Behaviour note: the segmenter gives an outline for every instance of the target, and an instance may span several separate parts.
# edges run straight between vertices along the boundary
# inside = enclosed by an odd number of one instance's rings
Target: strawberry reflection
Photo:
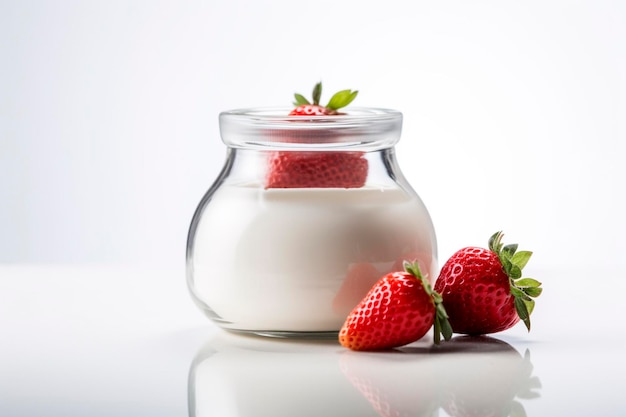
[[[392,353],[345,352],[340,359],[342,372],[352,384],[367,400],[380,416],[406,416],[419,417],[442,416],[440,410],[453,417],[470,416],[526,416],[522,400],[539,397],[538,390],[541,386],[538,377],[532,375],[533,369],[528,350],[522,355],[506,342],[488,337],[475,337],[459,336],[439,346],[421,345],[417,344],[399,349]]]
[[[340,359],[341,369],[351,383],[367,400],[380,416],[412,416],[416,417],[437,416],[438,405],[438,387],[434,380],[438,372],[431,359],[431,355],[401,355],[384,353],[346,352]]]

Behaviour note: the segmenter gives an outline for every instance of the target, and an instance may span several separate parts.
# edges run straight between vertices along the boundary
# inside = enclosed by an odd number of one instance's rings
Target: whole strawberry
[[[360,188],[365,184],[368,173],[368,162],[363,152],[351,151],[311,151],[290,150],[270,152],[269,157],[265,188]],[[300,94],[295,94],[295,107],[288,116],[336,116],[342,114],[337,111],[349,104],[356,98],[358,91],[343,90],[333,95],[326,106],[319,105],[322,91],[322,83],[317,83],[313,90],[313,101],[311,102]]]
[[[383,277],[375,284],[364,298],[352,311],[347,318],[339,333],[339,341],[341,345],[353,350],[381,350],[402,346],[413,342],[423,337],[434,324],[434,341],[438,345],[442,334],[447,341],[453,333],[448,322],[446,312],[441,302],[441,296],[433,291],[427,279],[422,276],[417,263],[411,264],[407,262],[404,266],[406,271],[389,273]]]
[[[522,270],[532,255],[531,251],[517,251],[518,244],[502,245],[503,232],[497,232],[489,238],[488,249],[477,247],[466,247],[453,254],[443,266],[434,287],[441,295],[445,304],[450,323],[455,333],[475,335],[495,333],[508,329],[514,325],[521,319],[530,331],[530,317],[535,305],[534,298],[542,293],[541,283],[531,278],[522,278]]]

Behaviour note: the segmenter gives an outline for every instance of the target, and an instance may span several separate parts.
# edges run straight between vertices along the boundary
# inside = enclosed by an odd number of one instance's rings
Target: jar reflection
[[[529,350],[523,355],[506,342],[488,337],[457,337],[436,347],[426,338],[406,347],[386,352],[352,352],[340,348],[334,340],[318,341],[263,339],[223,333],[210,341],[198,352],[192,364],[189,377],[189,414],[193,417],[217,416],[224,417],[272,416],[277,417],[334,415],[347,417],[386,416],[407,416],[418,417],[478,415],[483,416],[524,415],[524,401],[539,397],[540,380],[534,375]]]
[[[255,417],[332,416],[363,417],[376,415],[352,388],[339,369],[338,359],[341,349],[334,340],[309,342],[287,339],[265,339],[225,333],[207,343],[198,353],[191,366],[188,388],[190,417]]]

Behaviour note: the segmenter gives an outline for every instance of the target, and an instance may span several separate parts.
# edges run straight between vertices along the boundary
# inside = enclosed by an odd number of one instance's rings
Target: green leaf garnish
[[[530,314],[527,307],[526,303],[521,299],[516,297],[514,301],[516,310],[520,318],[524,323],[529,331],[531,326],[530,321]]]
[[[519,287],[537,287],[542,286],[540,282],[532,278],[523,278],[516,281],[515,282],[516,286]]]
[[[505,255],[510,259],[517,250],[518,246],[517,244],[510,244],[503,247],[502,250],[503,255]]]
[[[294,94],[295,100],[293,104],[296,106],[310,104],[310,103],[303,95],[296,93]]]
[[[517,265],[520,269],[524,268],[531,257],[533,252],[529,251],[519,251],[514,254],[511,259],[512,262]]]
[[[508,270],[508,274],[510,278],[515,279],[521,278],[522,274],[522,269],[520,268],[516,265],[512,263],[511,263]]]
[[[326,106],[327,108],[335,110],[348,106],[356,97],[359,91],[343,90],[334,94],[331,98],[329,102]]]
[[[342,90],[334,94],[331,98],[329,103],[324,107],[330,110],[332,114],[336,114],[335,110],[348,106],[356,97],[359,91],[354,91],[347,89],[349,90]],[[297,93],[294,94],[295,100],[293,104],[296,106],[313,104],[314,105],[319,105],[322,93],[322,82],[315,83],[312,93],[312,101],[309,101],[306,97],[301,94]]]
[[[420,280],[426,293],[432,298],[435,308],[434,331],[434,343],[438,345],[441,341],[441,335],[446,341],[450,340],[453,334],[453,330],[448,320],[448,316],[443,303],[443,299],[441,295],[433,289],[427,278],[423,276],[417,262],[411,263],[404,260],[403,264],[405,271],[413,275]]]
[[[502,243],[503,233],[500,231],[492,235],[488,241],[489,249],[496,253],[502,265],[504,271],[509,278],[510,288],[510,292],[514,299],[515,307],[518,315],[524,323],[529,331],[531,327],[530,321],[530,317],[535,306],[535,298],[542,294],[541,283],[533,278],[522,278],[522,271],[532,256],[532,252],[528,251],[517,251],[519,245],[515,244],[509,244],[504,247]]]
[[[322,89],[322,83],[318,82],[314,87],[312,94],[313,102],[313,104],[318,105],[319,105],[321,97]]]
[[[525,287],[524,289],[523,287],[523,292],[529,297],[537,297],[541,294],[543,290],[542,288],[530,287]]]

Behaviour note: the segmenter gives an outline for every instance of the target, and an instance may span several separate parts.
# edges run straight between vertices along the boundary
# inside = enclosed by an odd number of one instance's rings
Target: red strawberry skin
[[[515,309],[514,298],[511,294],[509,277],[504,271],[503,267],[496,253],[488,249],[477,247],[467,247],[458,251],[443,265],[440,274],[435,283],[434,289],[442,296],[445,307],[449,317],[449,321],[455,333],[474,335],[488,334],[503,331],[515,325],[520,319]]]
[[[422,283],[413,275],[407,272],[393,272],[382,277],[372,288],[361,302],[351,312],[339,333],[339,341],[341,345],[352,350],[382,350],[405,345],[413,342],[423,337],[433,325],[435,317],[435,306],[433,300],[426,292]]]
[[[365,184],[368,173],[368,162],[362,152],[338,151],[277,151],[271,153],[266,181],[266,188],[360,188]]]
[[[317,104],[302,104],[293,109],[289,114],[291,116],[317,116],[332,115],[338,113],[334,110]]]

